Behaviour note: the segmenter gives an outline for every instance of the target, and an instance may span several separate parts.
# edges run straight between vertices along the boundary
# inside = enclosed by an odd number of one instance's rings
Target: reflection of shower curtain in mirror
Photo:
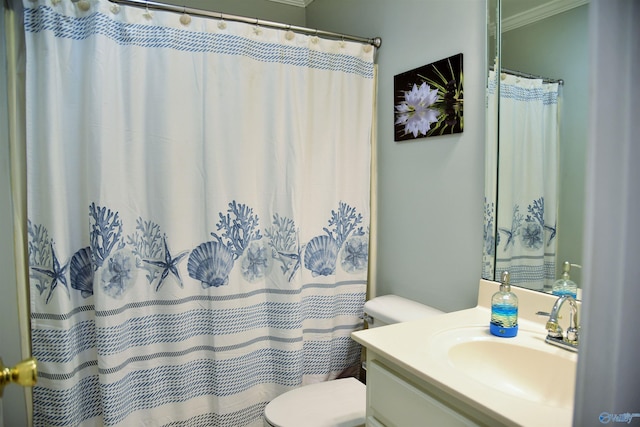
[[[559,128],[558,117],[559,85],[555,83],[544,83],[539,79],[530,79],[502,74],[500,84],[498,179],[498,202],[495,209],[485,207],[485,222],[494,221],[492,214],[497,214],[497,230],[495,250],[496,274],[506,270],[511,273],[511,284],[537,290],[549,289],[555,279],[557,207],[557,190]],[[497,105],[494,100],[495,86],[490,84],[488,106]],[[489,193],[486,200],[492,200]]]

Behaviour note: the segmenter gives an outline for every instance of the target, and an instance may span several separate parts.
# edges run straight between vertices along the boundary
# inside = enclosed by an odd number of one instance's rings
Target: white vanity
[[[519,332],[515,338],[500,338],[489,334],[490,304],[491,295],[498,289],[498,283],[481,280],[477,307],[429,318],[352,333],[352,338],[367,348],[367,426],[379,427],[456,426],[571,426],[572,421],[577,354],[545,343],[547,317],[535,313],[550,311],[557,297],[523,289],[513,289],[519,299]],[[568,308],[562,307],[562,324],[569,318]]]

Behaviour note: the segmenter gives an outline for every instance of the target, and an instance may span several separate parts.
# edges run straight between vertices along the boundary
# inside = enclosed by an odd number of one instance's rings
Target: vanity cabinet
[[[366,427],[414,427],[425,426],[452,427],[496,425],[495,420],[489,425],[485,416],[470,408],[429,384],[411,375],[400,367],[368,350],[367,369],[367,398]]]

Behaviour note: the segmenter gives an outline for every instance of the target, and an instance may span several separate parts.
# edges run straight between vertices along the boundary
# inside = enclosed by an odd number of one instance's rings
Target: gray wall
[[[277,22],[299,26],[305,26],[305,8],[263,0],[164,0],[165,3],[173,4],[183,7],[187,7],[207,10],[229,14],[242,16]]]
[[[599,416],[604,412],[621,415],[640,412],[640,376],[638,326],[640,322],[640,287],[637,282],[640,275],[640,225],[637,214],[640,210],[640,153],[639,134],[640,88],[637,84],[637,71],[640,67],[640,3],[636,0],[591,0],[589,14],[589,86],[591,99],[588,118],[587,183],[585,210],[585,267],[584,271],[585,285],[584,301],[582,307],[582,334],[578,364],[574,419],[574,426],[620,426],[620,422],[602,423]],[[626,425],[638,425],[638,418],[632,418]]]
[[[588,38],[588,5],[584,5],[527,26],[521,27],[504,33],[502,37],[502,63],[504,67],[530,73],[564,80],[561,114],[559,189],[557,271],[559,277],[563,261],[582,264],[582,257],[585,193],[585,175],[589,95],[588,82],[589,67]],[[578,269],[572,269],[571,278],[582,286],[582,272]]]
[[[378,294],[394,293],[448,311],[472,307],[476,303],[478,282],[481,275],[484,178],[485,89],[485,1],[469,0],[314,0],[307,8],[307,26],[368,37],[381,36],[383,41],[377,57],[379,65],[378,146],[379,171]],[[393,77],[397,74],[457,54],[464,53],[464,110],[465,128],[462,134],[417,139],[410,142],[393,142]]]
[[[18,323],[16,280],[15,275],[15,263],[13,249],[13,229],[11,193],[10,183],[7,96],[7,83],[5,78],[6,62],[5,35],[5,20],[0,17],[0,76],[0,141],[0,357],[5,365],[12,366],[21,361],[20,333]],[[14,385],[10,385],[5,389],[3,397],[0,401],[0,415],[4,407],[5,427],[25,425],[26,415],[24,392],[22,388]],[[4,2],[0,2],[0,15],[4,15]]]

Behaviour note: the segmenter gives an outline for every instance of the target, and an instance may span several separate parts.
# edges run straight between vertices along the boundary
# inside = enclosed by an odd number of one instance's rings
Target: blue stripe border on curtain
[[[53,31],[56,37],[80,40],[96,35],[100,35],[110,38],[119,44],[153,48],[166,48],[191,52],[214,53],[245,56],[257,61],[277,63],[350,73],[367,78],[373,78],[374,63],[349,55],[319,52],[303,47],[261,42],[233,35],[197,32],[151,25],[131,24],[116,21],[99,12],[83,17],[71,17],[60,15],[47,5],[32,9],[25,9],[24,18],[25,32]]]
[[[538,99],[542,100],[544,105],[552,105],[558,103],[558,92],[554,91],[546,91],[541,88],[532,88],[526,89],[504,83],[500,83],[500,97],[503,98],[513,99],[523,101]],[[494,79],[490,79],[488,86],[488,93],[494,96],[497,84]]]

